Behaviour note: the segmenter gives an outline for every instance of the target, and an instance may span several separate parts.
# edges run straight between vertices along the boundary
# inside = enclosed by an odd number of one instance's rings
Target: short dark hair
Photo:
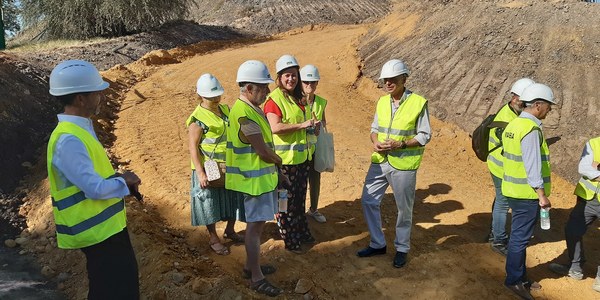
[[[54,97],[64,106],[72,105],[77,95],[81,94],[82,95],[87,95],[92,93],[94,92],[82,92],[78,93],[75,93],[64,95]]]

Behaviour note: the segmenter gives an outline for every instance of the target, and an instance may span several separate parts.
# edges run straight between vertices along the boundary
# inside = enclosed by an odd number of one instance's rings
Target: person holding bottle
[[[292,55],[283,55],[277,60],[276,65],[277,76],[276,80],[277,88],[270,93],[263,108],[273,133],[273,140],[275,151],[282,159],[282,173],[287,175],[292,184],[287,187],[288,193],[288,203],[287,212],[281,212],[276,215],[281,235],[285,243],[285,249],[298,254],[304,253],[301,247],[301,243],[314,243],[315,241],[309,230],[305,214],[305,205],[309,167],[308,163],[309,155],[307,140],[307,129],[319,125],[320,121],[314,121],[301,102],[302,96],[302,88],[299,84],[299,64]]]
[[[238,243],[244,243],[244,237],[235,232],[235,220],[245,221],[245,217],[242,193],[225,189],[223,185],[215,187],[211,186],[204,168],[204,162],[210,159],[224,164],[226,156],[227,134],[226,130],[228,122],[229,108],[226,104],[220,104],[221,96],[225,91],[216,77],[208,73],[200,76],[197,82],[197,93],[200,97],[201,102],[185,122],[188,127],[189,147],[192,171],[191,180],[191,217],[193,226],[205,225],[209,233],[209,246],[217,255],[229,255],[229,249],[223,245],[216,232],[215,223],[222,220],[227,222],[223,237]]]
[[[327,104],[327,100],[315,94],[318,85],[320,80],[320,75],[316,66],[310,64],[303,67],[300,71],[300,76],[303,93],[303,102],[307,110],[313,118],[321,122],[321,126],[326,126],[325,109]],[[310,206],[306,214],[307,215],[314,218],[317,222],[323,223],[327,222],[325,216],[318,211],[318,204],[320,193],[320,188],[321,174],[314,169],[314,155],[316,147],[317,137],[319,133],[319,126],[311,130],[307,130],[307,136],[309,156],[309,171],[308,180],[310,188]]]
[[[596,137],[591,139],[586,143],[580,160],[578,169],[581,177],[575,189],[574,193],[577,197],[577,201],[570,215],[565,227],[565,235],[569,264],[564,265],[556,263],[550,264],[550,269],[556,273],[570,277],[576,280],[582,280],[584,276],[582,267],[586,260],[583,247],[583,237],[589,227],[596,219],[600,218],[600,201],[598,201],[598,193],[600,189],[600,172],[599,168],[600,160],[600,137]],[[592,287],[595,291],[600,292],[600,267],[599,265],[595,281]]]
[[[511,231],[508,246],[506,262],[506,273],[505,286],[523,299],[533,299],[530,293],[530,289],[541,289],[539,283],[528,280],[526,272],[526,250],[539,214],[540,208],[550,208],[551,204],[549,198],[551,187],[550,153],[543,134],[541,120],[545,119],[556,102],[552,90],[544,84],[534,83],[525,88],[519,100],[525,103],[525,107],[519,116],[508,124],[502,135],[503,152],[503,170],[502,193],[506,198],[512,211]]]

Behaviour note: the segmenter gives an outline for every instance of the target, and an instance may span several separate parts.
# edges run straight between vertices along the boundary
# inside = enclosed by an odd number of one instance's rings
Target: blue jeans
[[[509,207],[507,199],[502,193],[501,184],[502,186],[502,179],[495,176],[496,175],[491,174],[493,182],[495,189],[495,197],[492,212],[492,231],[494,239],[492,243],[496,244],[500,243],[505,244],[508,240],[508,236],[506,230],[506,223]]]
[[[533,232],[534,226],[537,221],[539,209],[539,203],[538,199],[518,199],[507,197],[509,206],[512,210],[512,217],[511,232],[508,247],[508,251],[506,261],[506,271],[507,275],[505,281],[505,285],[515,285],[527,281],[526,270],[526,250]]]

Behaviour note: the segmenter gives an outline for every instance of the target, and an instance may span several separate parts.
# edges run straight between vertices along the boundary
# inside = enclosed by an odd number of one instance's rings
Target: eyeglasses
[[[395,77],[388,78],[384,78],[380,79],[380,83],[383,84],[386,82],[389,82],[395,84],[399,83],[401,81],[406,79],[406,75],[402,74]]]
[[[303,84],[309,85],[318,83],[318,81],[302,81]]]

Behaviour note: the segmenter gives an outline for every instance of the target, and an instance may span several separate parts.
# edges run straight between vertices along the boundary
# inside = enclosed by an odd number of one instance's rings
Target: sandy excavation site
[[[301,65],[315,64],[322,75],[317,94],[329,100],[327,110],[328,129],[334,133],[336,162],[334,173],[322,173],[320,210],[328,219],[323,225],[309,218],[310,229],[317,241],[303,256],[285,250],[275,222],[268,222],[262,238],[261,259],[279,268],[268,280],[286,290],[280,299],[514,299],[513,294],[503,286],[506,258],[492,251],[486,239],[491,223],[491,207],[494,193],[489,171],[471,150],[469,133],[487,116],[508,100],[508,90],[515,79],[527,76],[551,86],[559,103],[544,122],[546,136],[559,140],[550,146],[552,161],[552,228],[544,232],[537,227],[527,252],[528,276],[542,284],[543,290],[531,292],[536,299],[600,299],[600,294],[591,289],[600,259],[598,225],[591,225],[585,238],[586,257],[585,279],[578,281],[551,273],[548,264],[565,259],[564,225],[576,200],[573,192],[577,178],[577,164],[585,140],[598,135],[600,104],[597,88],[600,70],[600,6],[578,1],[383,1],[351,1],[364,15],[347,25],[343,17],[321,24],[322,15],[334,16],[335,6],[310,3],[314,19],[289,25],[275,13],[300,9],[273,6],[264,23],[253,19],[219,20],[214,16],[205,22],[255,31],[269,37],[230,33],[225,39],[213,38],[167,50],[152,50],[134,61],[112,61],[120,55],[102,56],[102,44],[86,46],[97,54],[75,49],[40,53],[0,52],[0,108],[7,110],[4,121],[16,120],[27,126],[31,117],[15,108],[21,105],[40,114],[35,116],[43,121],[38,135],[29,139],[24,147],[37,149],[15,161],[4,156],[2,182],[13,188],[3,190],[5,198],[20,204],[15,208],[27,226],[9,236],[26,238],[18,251],[36,258],[46,278],[70,299],[86,298],[85,259],[80,251],[57,250],[46,169],[45,146],[59,109],[46,94],[49,71],[61,59],[83,58],[97,63],[112,62],[99,67],[104,78],[111,83],[103,109],[95,125],[117,168],[134,170],[143,181],[144,204],[126,198],[128,226],[139,265],[141,291],[143,299],[261,299],[240,275],[245,261],[245,246],[228,243],[232,254],[221,257],[210,250],[206,228],[190,226],[190,175],[186,120],[199,101],[194,88],[199,75],[210,71],[224,86],[223,102],[231,106],[240,92],[234,80],[239,64],[252,58],[266,62],[273,76],[277,57],[292,53]],[[384,62],[392,58],[402,58],[412,70],[406,86],[429,100],[433,136],[418,172],[409,263],[399,270],[391,266],[393,254],[358,259],[355,252],[369,244],[369,234],[362,213],[360,197],[372,150],[369,133],[377,99],[384,94],[375,81]],[[382,219],[388,245],[393,245],[396,210],[390,188],[382,201]],[[299,281],[308,286],[304,294],[294,292]],[[14,166],[14,175],[4,174],[8,165]],[[14,145],[13,159],[24,150]],[[225,223],[217,223],[217,231],[222,235]],[[243,231],[246,224],[238,223],[235,230]],[[3,139],[10,129],[0,129]]]

